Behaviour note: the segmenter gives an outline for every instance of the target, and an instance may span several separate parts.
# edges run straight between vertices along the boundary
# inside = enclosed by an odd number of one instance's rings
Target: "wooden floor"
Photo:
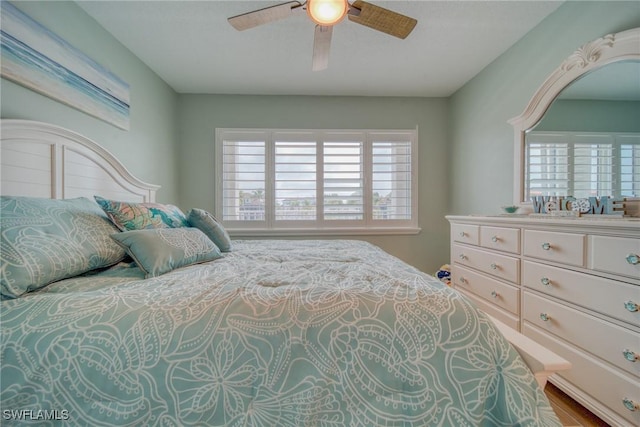
[[[563,426],[564,427],[610,427],[608,424],[601,420],[555,386],[548,382],[545,388],[545,392],[549,399],[552,407],[558,416]]]

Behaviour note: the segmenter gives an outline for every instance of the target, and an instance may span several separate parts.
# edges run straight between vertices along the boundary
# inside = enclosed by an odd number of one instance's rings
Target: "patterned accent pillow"
[[[140,269],[144,271],[146,278],[158,276],[184,266],[215,260],[222,256],[218,247],[203,233],[199,229],[190,227],[182,228],[161,228],[129,231],[115,234],[111,236],[116,242],[122,246],[135,261]]]
[[[231,240],[228,233],[220,223],[213,215],[206,211],[201,209],[193,209],[189,211],[187,218],[192,227],[196,227],[206,234],[220,249],[223,252],[227,252],[231,251]]]
[[[15,298],[53,282],[85,273],[92,270],[110,266],[122,260],[125,256],[125,251],[111,240],[110,235],[118,230],[94,202],[86,198],[60,200],[41,198],[1,196],[0,217],[1,235],[0,240],[1,258],[0,292],[3,299]]]
[[[159,228],[169,228],[188,227],[189,224],[185,215],[178,207],[168,204],[127,202],[108,200],[98,196],[94,196],[96,201],[116,226],[123,231]]]

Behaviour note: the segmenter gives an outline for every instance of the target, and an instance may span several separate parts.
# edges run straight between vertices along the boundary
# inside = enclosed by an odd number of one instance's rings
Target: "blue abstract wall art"
[[[125,130],[129,130],[129,85],[118,77],[55,34],[32,19],[7,1],[1,1],[0,49],[1,53],[1,73],[2,77],[105,121]]]

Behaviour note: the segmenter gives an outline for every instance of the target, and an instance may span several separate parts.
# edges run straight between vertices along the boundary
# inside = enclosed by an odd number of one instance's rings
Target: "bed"
[[[195,209],[184,214],[187,222],[175,221],[176,211],[163,211],[161,220],[172,226],[127,229],[104,204],[117,201],[132,209],[153,204],[158,187],[139,181],[109,153],[81,135],[48,124],[16,120],[2,120],[2,282],[0,394],[4,420],[68,425],[346,426],[560,426],[534,373],[566,369],[566,362],[514,335],[508,341],[495,323],[454,290],[367,242],[351,240],[228,240],[220,223],[215,230],[195,221],[208,213]],[[43,234],[43,241],[34,238],[43,222],[62,224],[64,239]],[[51,266],[33,254],[45,253]],[[23,250],[34,260],[25,264]],[[77,260],[92,250],[85,263]],[[22,274],[28,283],[18,284]]]

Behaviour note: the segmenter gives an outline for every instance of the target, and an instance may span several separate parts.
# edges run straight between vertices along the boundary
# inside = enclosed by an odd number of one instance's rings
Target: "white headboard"
[[[64,199],[84,196],[90,198],[96,195],[115,200],[138,202],[154,202],[156,192],[159,186],[146,183],[134,177],[112,154],[95,142],[79,134],[61,127],[41,122],[24,120],[2,119],[0,123],[0,191],[1,195],[40,197],[58,199]]]

